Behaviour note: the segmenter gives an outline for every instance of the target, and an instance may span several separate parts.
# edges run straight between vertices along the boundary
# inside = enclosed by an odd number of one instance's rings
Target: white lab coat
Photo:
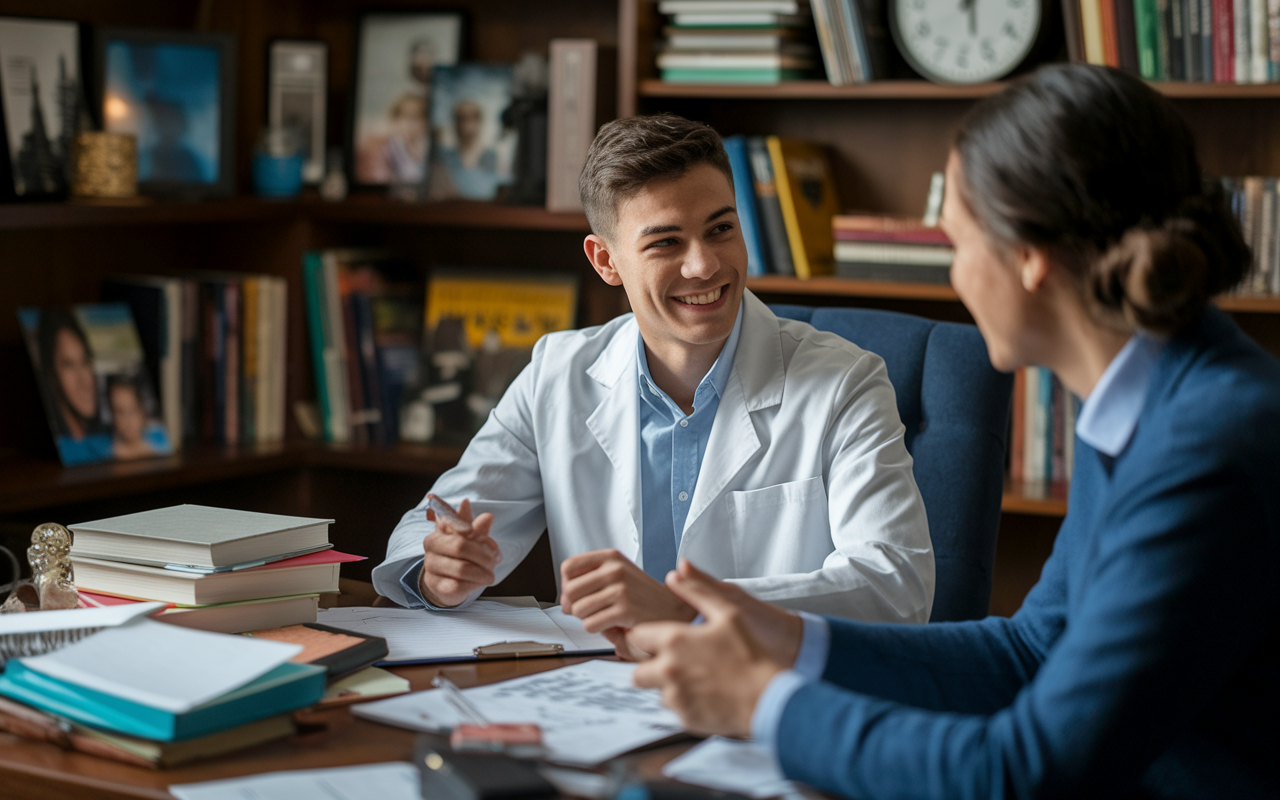
[[[680,542],[678,554],[715,577],[733,581],[761,599],[791,608],[870,621],[927,622],[934,588],[934,562],[923,503],[915,483],[892,388],[882,358],[805,323],[780,319],[747,291],[742,331],[734,363],[718,408]],[[492,533],[503,554],[496,578],[501,581],[528,553],[544,529],[548,530],[554,562],[585,552],[613,547],[641,566],[640,398],[636,354],[637,322],[627,314],[599,327],[549,334],[535,345],[531,362],[515,380],[461,458],[430,490],[453,504],[470,497],[475,513],[494,513]],[[399,579],[411,562],[422,555],[421,542],[434,526],[426,520],[424,502],[406,514],[391,536],[386,561],[373,572],[379,593],[407,605]]]

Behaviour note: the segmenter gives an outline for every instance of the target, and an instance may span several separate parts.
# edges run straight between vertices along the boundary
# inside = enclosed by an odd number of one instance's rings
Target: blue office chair
[[[771,305],[777,316],[806,322],[844,338],[883,357],[906,431],[906,446],[914,460],[914,474],[926,508],[936,561],[936,588],[930,622],[980,619],[987,616],[1000,511],[1013,377],[996,372],[990,364],[983,339],[975,326],[934,321],[899,313],[878,310]]]

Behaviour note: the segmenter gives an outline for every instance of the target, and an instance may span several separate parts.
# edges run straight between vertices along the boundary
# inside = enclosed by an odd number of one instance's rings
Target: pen
[[[470,523],[461,519],[450,505],[436,495],[429,493],[427,497],[428,505],[428,509],[435,514],[437,521],[443,521],[460,528],[465,528],[468,533],[470,532]]]
[[[469,724],[481,726],[487,726],[491,724],[473,703],[467,699],[457,685],[447,678],[438,674],[432,681],[432,685],[444,691],[447,699]]]

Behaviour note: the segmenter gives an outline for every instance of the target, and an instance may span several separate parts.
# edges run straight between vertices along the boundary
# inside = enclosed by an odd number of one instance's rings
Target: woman
[[[46,398],[52,407],[50,417],[60,458],[65,466],[106,460],[112,458],[112,441],[103,424],[99,410],[97,378],[93,366],[93,358],[86,335],[71,313],[62,309],[48,309],[40,312],[37,333],[40,370],[46,385]]]
[[[649,625],[630,631],[631,644],[655,656],[636,670],[638,684],[658,687],[693,731],[754,736],[776,750],[787,777],[856,798],[1037,796],[1280,797],[1280,770],[1275,761],[1279,582],[1273,577],[1280,547],[1280,366],[1207,301],[1240,281],[1249,254],[1217,188],[1204,184],[1189,130],[1170,103],[1140,81],[1114,70],[1057,64],[1040,70],[975,108],[954,141],[942,221],[956,248],[951,280],[985,337],[993,364],[1003,370],[1046,364],[1083,401],[1069,511],[1038,584],[1014,618],[912,627],[802,618],[765,605],[682,564],[667,584],[708,619],[703,626]]]

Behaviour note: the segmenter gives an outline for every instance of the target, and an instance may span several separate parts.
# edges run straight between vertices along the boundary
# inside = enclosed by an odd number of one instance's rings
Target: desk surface
[[[125,798],[172,798],[166,787],[171,784],[198,782],[280,770],[318,768],[382,762],[412,760],[416,733],[352,717],[349,706],[305,714],[304,720],[325,724],[325,730],[296,736],[216,758],[168,769],[155,770],[136,767],[81,753],[65,751],[52,744],[28,740],[0,731],[0,798],[40,799],[87,798],[102,800]],[[459,686],[465,687],[497,682],[589,660],[581,658],[544,658],[396,668],[392,671],[409,679],[414,691],[430,688],[431,680],[442,671]],[[656,776],[662,764],[689,747],[687,743],[654,748],[634,757],[637,772],[648,777]]]

